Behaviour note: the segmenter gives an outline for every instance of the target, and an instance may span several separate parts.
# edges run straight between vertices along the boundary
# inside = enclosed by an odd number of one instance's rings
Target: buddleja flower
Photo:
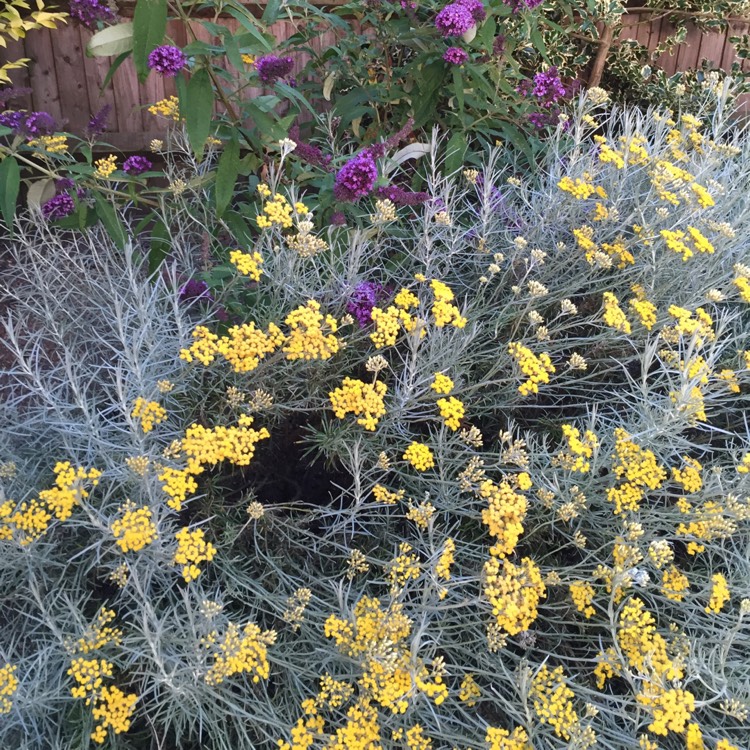
[[[31,138],[37,138],[41,136],[51,134],[55,131],[56,127],[55,121],[49,113],[42,111],[35,111],[29,112],[25,110],[18,110],[16,111],[7,111],[0,114],[0,124],[11,129],[15,135],[19,135]]]
[[[384,288],[377,282],[366,281],[358,283],[355,288],[351,298],[347,304],[347,312],[355,317],[360,327],[364,327],[370,323],[372,310],[384,296],[385,292]]]
[[[75,203],[72,197],[67,193],[62,193],[55,196],[43,204],[41,209],[43,217],[48,221],[58,220],[66,217],[75,211]]]
[[[443,59],[450,64],[458,66],[462,65],[469,59],[469,54],[463,49],[455,47],[449,47],[443,55]]]
[[[443,8],[437,15],[435,19],[435,26],[443,37],[461,36],[475,25],[475,20],[470,9],[465,4],[459,3],[451,3]]]
[[[481,0],[458,0],[458,4],[463,5],[470,13],[474,21],[478,23],[485,20],[487,13]]]
[[[361,199],[371,193],[378,176],[377,168],[374,157],[369,150],[363,150],[345,164],[336,175],[334,189],[334,195],[337,200],[351,202]]]
[[[278,80],[286,77],[291,73],[293,66],[293,59],[290,57],[279,57],[275,55],[266,55],[259,58],[255,61],[255,68],[261,81],[269,86]]]
[[[545,108],[549,108],[561,98],[566,95],[566,90],[559,77],[557,68],[553,66],[546,71],[538,73],[534,76],[532,93],[540,102]]]
[[[71,0],[70,5],[70,13],[71,17],[78,19],[83,25],[90,29],[95,29],[99,21],[106,23],[116,21],[116,15],[113,9],[106,0]]]
[[[151,169],[152,165],[151,161],[146,157],[139,155],[133,155],[126,159],[123,165],[123,171],[134,176],[139,175]]]
[[[165,76],[174,77],[184,68],[187,62],[187,58],[183,52],[177,47],[170,45],[161,45],[153,50],[148,57],[148,67]]]

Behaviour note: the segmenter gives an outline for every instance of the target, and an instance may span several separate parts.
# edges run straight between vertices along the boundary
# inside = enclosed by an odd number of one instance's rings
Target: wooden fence
[[[174,93],[174,82],[152,74],[143,85],[138,82],[131,59],[127,60],[114,75],[112,83],[105,91],[100,90],[112,59],[85,57],[85,47],[92,33],[74,22],[55,30],[31,31],[25,40],[9,43],[8,48],[0,51],[0,59],[31,58],[30,68],[13,72],[14,84],[31,88],[32,92],[21,105],[26,108],[46,110],[70,132],[82,134],[90,118],[106,104],[112,106],[106,140],[121,151],[144,151],[151,139],[160,137],[167,125],[165,120],[148,113],[147,106]],[[750,23],[734,23],[727,33],[704,33],[694,28],[689,31],[686,42],[678,47],[674,55],[663,54],[658,63],[668,73],[698,68],[704,59],[728,71],[736,56],[728,37],[747,33]],[[633,38],[652,50],[675,29],[664,19],[642,23],[642,16],[627,15],[620,38]],[[184,25],[171,22],[167,34],[183,47],[188,41]],[[277,38],[286,38],[295,32],[292,22],[279,22],[270,29]],[[311,46],[319,52],[334,42],[333,34],[325,33],[316,38]],[[197,38],[209,42],[210,36],[198,23],[192,28]],[[230,18],[221,21],[233,31],[237,30],[238,22]],[[262,93],[257,89],[249,89],[248,96]]]

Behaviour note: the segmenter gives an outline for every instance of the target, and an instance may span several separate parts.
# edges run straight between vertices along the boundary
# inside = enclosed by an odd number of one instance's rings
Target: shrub
[[[361,226],[318,229],[295,186],[274,178],[257,213],[267,224],[231,267],[204,271],[211,285],[183,284],[203,263],[200,233],[190,223],[175,239],[175,265],[149,277],[140,238],[129,239],[119,254],[96,228],[75,236],[23,222],[12,244],[15,308],[6,336],[14,359],[4,391],[0,590],[5,603],[0,737],[6,747],[73,747],[106,741],[115,747],[394,747],[655,747],[740,747],[750,688],[746,658],[749,433],[741,414],[749,383],[745,247],[749,221],[746,135],[688,115],[609,109],[582,97],[569,122],[556,130],[542,171],[532,179],[501,167],[497,148],[458,175],[443,175],[436,141],[424,157],[422,207],[353,207]],[[300,250],[305,232],[324,241],[315,254]],[[254,276],[242,276],[241,263],[249,256]]]

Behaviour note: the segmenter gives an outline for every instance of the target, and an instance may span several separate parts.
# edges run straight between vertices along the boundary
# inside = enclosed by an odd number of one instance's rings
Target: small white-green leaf
[[[55,180],[51,178],[45,178],[33,182],[29,187],[27,193],[27,206],[33,211],[37,211],[41,210],[41,206],[55,196]]]
[[[386,170],[387,174],[391,172],[398,166],[409,159],[418,159],[430,152],[431,146],[427,143],[412,143],[396,152],[393,156],[388,159]]]
[[[323,96],[326,101],[330,101],[334,83],[336,77],[336,73],[330,73],[326,78],[324,82],[323,89]]]
[[[117,56],[132,49],[133,45],[133,26],[132,22],[126,22],[105,28],[99,31],[92,36],[87,45],[86,52],[88,56],[95,57],[100,57]]]
[[[355,137],[360,138],[360,128],[362,117],[358,117],[353,120],[352,121],[351,125],[353,133]]]
[[[466,31],[462,36],[462,40],[467,44],[471,42],[476,37],[477,31],[477,26],[475,23],[471,28]]]

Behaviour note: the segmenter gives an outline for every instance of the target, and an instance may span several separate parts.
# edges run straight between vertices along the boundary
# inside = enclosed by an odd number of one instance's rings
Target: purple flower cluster
[[[31,138],[36,138],[40,136],[52,134],[56,128],[56,124],[53,118],[47,112],[39,111],[29,112],[25,110],[10,110],[0,114],[0,124],[11,129],[15,135],[19,135]]]
[[[371,193],[378,176],[377,168],[374,157],[369,150],[365,149],[344,164],[335,177],[334,192],[335,198],[340,201],[351,202],[361,199]]]
[[[540,102],[542,107],[549,108],[566,95],[566,90],[560,78],[556,67],[551,67],[546,71],[540,72],[534,75],[532,93]]]
[[[133,176],[139,175],[151,169],[153,163],[147,158],[140,155],[134,155],[127,158],[123,164],[123,171]]]
[[[86,129],[87,136],[93,139],[101,135],[107,127],[107,121],[112,108],[110,104],[105,104],[97,113],[92,116]]]
[[[355,317],[360,327],[363,328],[371,322],[371,314],[373,309],[381,300],[385,298],[385,289],[378,282],[364,281],[357,284],[347,305],[347,312]]]
[[[492,54],[496,57],[502,57],[505,51],[506,39],[504,35],[497,35],[493,41]]]
[[[481,0],[457,0],[457,2],[465,7],[470,13],[474,21],[478,23],[485,20],[487,14],[484,6]]]
[[[538,6],[544,2],[544,0],[503,0],[505,4],[512,8],[514,12],[518,12],[522,9],[530,10]]]
[[[460,66],[464,64],[468,60],[469,56],[468,52],[458,47],[449,47],[443,55],[443,59],[448,63],[453,65]]]
[[[391,185],[378,188],[376,195],[380,198],[390,199],[396,206],[411,206],[422,205],[430,199],[430,195],[425,192],[417,192],[406,190],[400,187]]]
[[[271,85],[280,79],[286,78],[291,73],[293,66],[293,59],[290,57],[280,57],[271,54],[260,57],[255,62],[255,68],[261,81],[267,85]]]
[[[204,299],[208,301],[213,301],[213,297],[206,282],[202,280],[191,278],[179,288],[178,295],[179,300],[185,302],[200,299]]]
[[[148,67],[165,76],[174,77],[184,68],[187,63],[187,58],[180,48],[170,45],[162,45],[155,48],[148,56]]]
[[[43,204],[41,209],[43,217],[47,221],[52,221],[64,218],[70,215],[75,209],[75,202],[69,193],[63,192],[55,196]]]
[[[457,2],[446,5],[437,15],[435,19],[435,26],[443,37],[461,36],[467,31],[475,25],[475,20],[470,9],[466,5]]]
[[[114,22],[117,16],[107,0],[70,0],[70,13],[71,17],[78,19],[83,25],[90,29],[96,28],[99,21],[104,22]]]
[[[317,166],[328,171],[330,163],[333,158],[329,155],[324,155],[320,149],[301,140],[298,125],[294,125],[289,132],[289,137],[296,145],[294,152],[294,156],[314,166]]]

